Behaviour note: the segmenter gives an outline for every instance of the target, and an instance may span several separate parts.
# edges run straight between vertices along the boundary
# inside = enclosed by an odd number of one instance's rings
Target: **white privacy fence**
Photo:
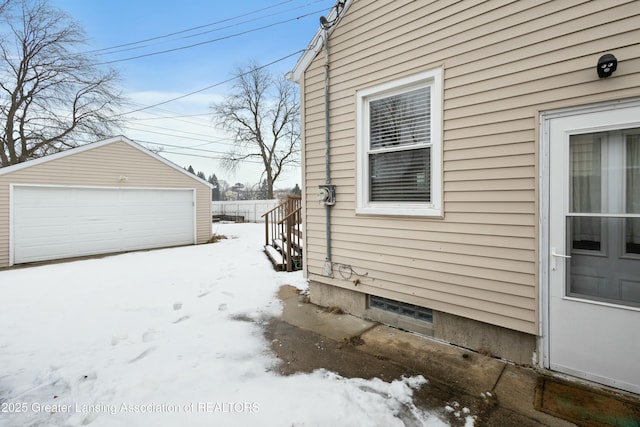
[[[277,199],[271,200],[257,200],[235,201],[212,201],[212,214],[213,218],[227,217],[242,218],[243,221],[248,222],[262,222],[265,220],[260,216],[279,205]]]

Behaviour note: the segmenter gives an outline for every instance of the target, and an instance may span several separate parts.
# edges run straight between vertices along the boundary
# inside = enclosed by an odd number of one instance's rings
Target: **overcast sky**
[[[229,92],[234,69],[253,60],[261,64],[275,63],[268,68],[274,73],[283,75],[292,69],[300,56],[297,52],[306,48],[319,26],[319,16],[328,14],[336,0],[185,0],[181,1],[169,0],[50,0],[52,4],[63,10],[80,23],[87,33],[89,43],[88,50],[100,50],[100,58],[121,72],[125,94],[134,102],[133,109],[143,108],[194,92],[198,93],[160,106],[129,115],[129,123],[124,135],[136,141],[157,146],[166,144],[161,155],[183,167],[190,165],[208,175],[214,174],[230,183],[257,183],[260,178],[260,164],[247,164],[235,174],[223,170],[216,158],[228,150],[231,140],[214,128],[209,105]],[[295,170],[283,177],[276,187],[283,188],[301,183],[300,170]],[[192,148],[182,149],[175,146]]]

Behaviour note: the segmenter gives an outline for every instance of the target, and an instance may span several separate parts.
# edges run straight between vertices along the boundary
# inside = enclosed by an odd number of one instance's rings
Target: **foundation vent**
[[[368,295],[368,304],[369,308],[373,308],[400,315],[426,322],[433,323],[433,311],[430,309],[411,304],[385,298],[373,295]]]

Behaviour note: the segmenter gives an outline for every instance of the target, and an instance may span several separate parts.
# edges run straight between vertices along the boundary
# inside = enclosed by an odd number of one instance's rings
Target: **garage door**
[[[83,188],[24,186],[14,186],[12,198],[12,234],[13,263],[20,263],[133,250],[172,246],[195,243],[195,190]]]

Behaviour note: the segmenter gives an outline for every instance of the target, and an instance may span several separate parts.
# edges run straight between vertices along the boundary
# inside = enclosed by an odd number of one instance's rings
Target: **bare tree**
[[[46,0],[9,0],[0,14],[1,28],[6,31],[0,37],[0,121],[2,128],[0,139],[0,166],[8,166],[76,146],[84,139],[96,140],[109,136],[122,125],[117,115],[117,109],[124,104],[124,99],[117,87],[118,75],[115,70],[101,70],[92,55],[78,51],[86,41],[84,30],[65,13],[49,5]]]
[[[296,87],[283,77],[275,79],[266,68],[261,68],[253,62],[246,66],[237,68],[238,76],[232,92],[220,102],[210,105],[221,128],[234,134],[236,143],[233,150],[226,155],[223,165],[230,170],[237,168],[244,160],[257,158],[261,160],[265,170],[260,180],[265,179],[267,184],[267,198],[273,199],[273,186],[280,174],[288,167],[299,162],[300,141],[299,120],[300,106]]]
[[[1,1],[0,2],[0,17],[4,12],[13,1],[14,0],[3,0]]]

